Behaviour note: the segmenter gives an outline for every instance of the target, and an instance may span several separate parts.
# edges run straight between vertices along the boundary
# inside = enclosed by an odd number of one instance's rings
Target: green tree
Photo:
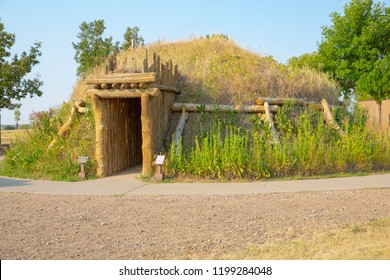
[[[312,52],[314,53],[306,53],[298,57],[294,56],[287,60],[287,65],[292,67],[295,68],[309,67],[318,70],[322,70],[322,65],[320,61],[319,62],[319,57],[317,52]]]
[[[139,27],[136,26],[132,28],[129,27],[128,26],[124,35],[124,41],[122,45],[122,48],[126,50],[127,49],[134,47],[143,46],[145,42],[143,37],[139,35]]]
[[[19,123],[21,115],[20,108],[15,108],[14,111],[14,116],[16,124],[16,130],[19,130]]]
[[[343,90],[344,96],[348,97],[351,93],[356,94],[358,98],[369,96],[379,103],[383,100],[390,97],[390,60],[389,56],[390,48],[390,8],[385,7],[384,3],[375,3],[371,0],[353,0],[344,7],[344,15],[335,12],[331,14],[332,25],[328,27],[323,27],[322,30],[323,39],[319,45],[318,54],[324,71],[331,73],[338,82]]]
[[[111,36],[108,38],[102,38],[105,28],[104,20],[95,20],[95,21],[88,23],[84,21],[82,23],[79,27],[80,31],[77,36],[80,42],[75,43],[73,42],[72,44],[76,52],[74,58],[79,65],[77,69],[77,77],[85,77],[86,74],[95,67],[105,61],[106,58],[113,52],[118,50],[118,43],[114,44]]]
[[[38,58],[41,54],[40,49],[41,43],[37,42],[30,48],[29,52],[22,52],[20,56],[16,55],[12,56],[10,51],[15,42],[15,35],[5,31],[4,25],[0,20],[0,109],[7,109],[12,110],[21,105],[17,102],[28,96],[42,96],[42,91],[39,89],[43,83],[37,75],[35,78],[26,78],[26,75],[32,71],[32,67],[39,63]],[[0,145],[1,143],[1,129],[0,131]]]
[[[15,55],[11,57],[10,49],[11,49],[15,42],[15,34],[7,33],[4,29],[4,24],[0,22],[0,109],[7,109],[12,110],[20,105],[16,102],[28,96],[32,97],[36,95],[41,97],[42,93],[39,88],[44,83],[37,77],[30,79],[26,78],[26,75],[32,71],[33,66],[39,63],[38,58],[41,54],[40,50],[41,43],[37,42],[31,47],[29,52],[24,52],[19,56],[15,54]]]

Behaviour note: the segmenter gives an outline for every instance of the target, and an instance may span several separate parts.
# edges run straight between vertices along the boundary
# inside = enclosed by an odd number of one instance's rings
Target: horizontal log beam
[[[91,96],[96,95],[100,97],[101,98],[140,98],[142,94],[143,93],[147,93],[151,96],[157,96],[160,94],[160,90],[154,88],[152,89],[119,89],[101,90],[91,89],[87,90],[87,95]]]
[[[256,99],[256,104],[259,105],[264,105],[265,102],[268,102],[269,105],[277,105],[282,106],[286,104],[298,104],[308,106],[315,106],[315,108],[322,110],[322,105],[314,102],[310,102],[303,99],[297,98],[268,98],[260,97]]]
[[[264,106],[256,105],[216,105],[204,104],[182,103],[175,103],[171,105],[171,110],[175,112],[181,112],[183,108],[188,112],[199,112],[203,111],[208,112],[218,111],[223,112],[230,112],[255,113],[264,113],[265,111]],[[274,113],[278,111],[279,107],[275,105],[269,105],[270,112]]]
[[[181,90],[177,88],[170,86],[163,85],[159,84],[149,84],[149,88],[150,87],[156,88],[162,91],[166,91],[173,92],[179,94],[181,93]]]
[[[144,73],[122,74],[112,74],[96,76],[92,76],[88,77],[85,81],[86,84],[119,84],[130,83],[128,84],[135,83],[153,83],[157,82],[157,77],[155,72],[151,72],[149,73]]]

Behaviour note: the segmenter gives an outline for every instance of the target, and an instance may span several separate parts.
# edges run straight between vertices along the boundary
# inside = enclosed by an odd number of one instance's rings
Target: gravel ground
[[[385,189],[356,190],[264,194],[254,195],[166,196],[91,196],[0,193],[0,259],[190,259],[219,258],[225,254],[240,250],[251,244],[258,244],[277,239],[289,239],[323,229],[363,222],[382,217],[390,217],[390,189]]]

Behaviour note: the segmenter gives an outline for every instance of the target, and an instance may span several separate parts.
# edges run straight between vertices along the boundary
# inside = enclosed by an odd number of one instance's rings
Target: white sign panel
[[[157,155],[155,162],[156,165],[163,165],[163,163],[165,159],[165,155]]]
[[[79,156],[78,159],[78,163],[81,163],[79,164],[84,163],[84,164],[88,161],[88,157],[86,156]]]

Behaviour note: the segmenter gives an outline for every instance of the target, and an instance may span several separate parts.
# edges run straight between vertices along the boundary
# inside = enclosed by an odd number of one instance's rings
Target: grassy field
[[[390,217],[384,218],[362,224],[351,225],[347,227],[334,229],[314,234],[306,238],[301,238],[290,240],[277,241],[256,246],[251,246],[239,253],[234,255],[227,255],[223,258],[230,259],[275,259],[284,260],[282,259],[325,260],[386,260],[390,260]]]
[[[2,130],[1,133],[1,143],[4,144],[10,144],[12,140],[13,140],[19,137],[20,136],[24,135],[26,132],[26,130]]]

